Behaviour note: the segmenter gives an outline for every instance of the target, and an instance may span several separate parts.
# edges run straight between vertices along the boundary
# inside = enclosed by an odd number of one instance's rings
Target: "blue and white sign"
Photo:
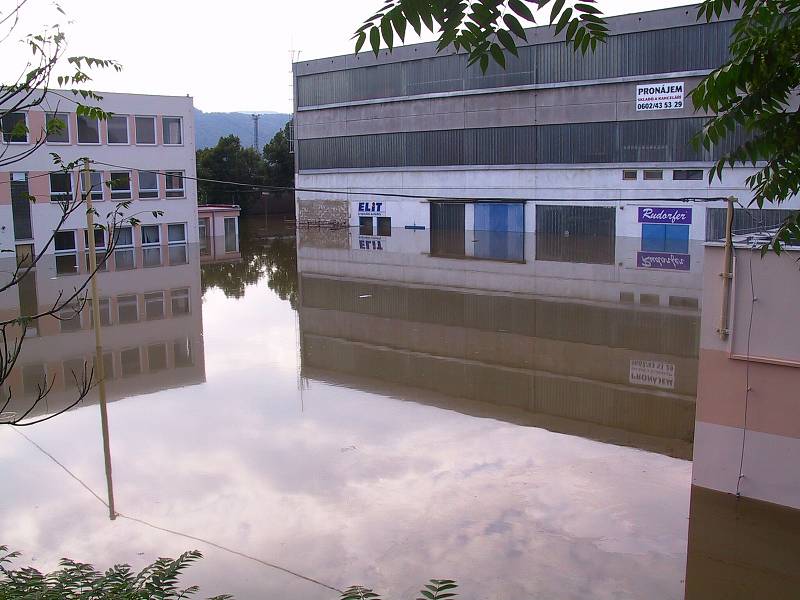
[[[692,208],[686,207],[638,207],[638,223],[678,225],[687,225],[692,223]]]
[[[642,111],[680,109],[684,108],[684,82],[657,82],[637,85],[636,94],[636,111]]]
[[[689,271],[691,266],[690,255],[678,253],[646,252],[637,252],[637,268],[644,268],[664,270],[685,271]]]
[[[357,202],[357,212],[359,217],[364,216],[385,216],[386,212],[385,203],[381,201],[369,201],[365,202]]]

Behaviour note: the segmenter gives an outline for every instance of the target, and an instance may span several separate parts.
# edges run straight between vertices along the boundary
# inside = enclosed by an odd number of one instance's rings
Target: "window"
[[[78,143],[81,144],[100,144],[99,123],[97,119],[77,115]]]
[[[147,347],[148,360],[150,372],[155,372],[163,370],[167,368],[167,358],[166,360],[167,353],[166,344],[154,344]]]
[[[164,306],[164,292],[152,292],[144,294],[145,312],[145,316],[146,320],[155,320],[164,318],[165,313]]]
[[[109,117],[107,122],[108,132],[108,144],[129,144],[128,121],[127,116],[114,115]]]
[[[677,169],[673,171],[673,180],[691,180],[695,181],[703,179],[703,169]]]
[[[160,225],[141,225],[141,237],[143,246],[152,245],[158,245],[160,242]]]
[[[237,219],[234,217],[224,218],[224,234],[225,252],[234,252],[238,251]]]
[[[643,180],[663,180],[663,171],[659,169],[645,169],[643,172]]]
[[[116,243],[116,247],[114,254],[115,266],[117,270],[129,270],[135,268],[135,252],[133,248],[133,234],[131,226],[117,227],[113,233]]]
[[[71,274],[77,272],[77,259],[75,233],[74,231],[57,231],[54,237],[54,246],[56,262],[56,274]]]
[[[44,364],[34,364],[32,365],[26,365],[22,367],[23,390],[25,397],[35,397],[45,392],[48,384],[48,380]]]
[[[200,218],[198,222],[198,229],[200,248],[200,256],[206,256],[210,255],[210,219],[206,217],[204,218]]]
[[[179,117],[163,117],[162,121],[163,127],[163,143],[166,145],[178,145],[182,144],[182,119]]]
[[[627,291],[620,291],[620,302],[627,304],[634,304],[634,293]]]
[[[81,322],[79,306],[80,305],[72,304],[61,309],[58,316],[60,324],[60,329],[62,333],[68,332],[79,331],[81,328]]]
[[[373,235],[373,218],[369,217],[361,216],[359,219],[359,235]]]
[[[124,171],[110,173],[111,191],[111,196],[112,200],[121,200],[132,199],[130,172]]]
[[[377,217],[377,231],[379,236],[391,236],[392,231],[391,226],[391,217]]]
[[[169,261],[170,265],[175,265],[188,264],[188,256],[187,247],[184,243],[183,245],[170,245],[168,250],[169,254]]]
[[[660,303],[660,298],[658,294],[642,293],[639,299],[640,304],[644,305],[653,306],[658,306]]]
[[[622,175],[622,179],[625,180],[637,180],[638,178],[638,171],[636,170],[623,170]]]
[[[158,178],[157,173],[148,171],[138,171],[139,195],[139,199],[156,199],[159,197]]]
[[[114,239],[118,248],[127,247],[133,246],[133,237],[132,228],[129,226],[120,226],[113,230]]]
[[[186,243],[186,231],[185,224],[168,224],[168,241],[170,244],[177,243]]]
[[[28,244],[16,244],[16,253],[17,265],[21,267],[33,266],[33,259],[35,256],[34,245],[30,243]]]
[[[110,300],[107,298],[100,298],[98,302],[101,326],[111,326],[111,309]],[[94,327],[94,319],[93,310],[89,310],[91,328]]]
[[[54,240],[54,248],[57,253],[63,251],[76,251],[75,231],[59,231],[55,233]]]
[[[62,362],[64,381],[64,385],[66,389],[77,389],[87,383],[90,375],[86,361],[82,358],[74,358]]]
[[[69,115],[66,113],[48,113],[46,116],[46,128],[47,134],[46,138],[48,143],[63,143],[67,144],[70,142],[69,127]]]
[[[70,173],[61,172],[49,173],[50,187],[50,199],[54,202],[63,202],[68,203],[72,198],[72,179]]]
[[[81,187],[81,193],[84,194],[91,192],[91,200],[96,201],[103,201],[103,193],[102,174],[99,172],[93,171],[88,174],[88,178],[85,171],[81,171],[80,175]]]
[[[117,296],[118,323],[123,324],[134,323],[138,321],[138,304],[136,294]]]
[[[170,292],[172,316],[174,316],[190,314],[189,288],[185,288],[181,289],[173,290]]]
[[[105,248],[105,229],[95,227],[94,234],[95,248],[100,249]],[[89,249],[89,243],[88,230],[83,230],[85,248]]]
[[[192,366],[193,360],[191,340],[188,338],[182,338],[184,339],[177,340],[173,343],[174,361],[175,367],[185,367]]]
[[[28,132],[25,112],[13,112],[4,114],[0,120],[0,131],[1,129],[4,143],[28,143]]]
[[[165,171],[166,185],[166,198],[183,198],[185,195],[183,175],[183,171]]]
[[[678,296],[669,296],[669,306],[674,308],[697,309],[699,308],[699,301],[697,298]]]
[[[132,348],[130,349],[122,350],[120,354],[121,373],[123,378],[141,374],[141,364],[139,348]]]
[[[655,252],[680,253],[688,253],[689,241],[689,225],[646,224],[642,224],[642,251]]]
[[[103,371],[104,369],[103,377],[105,381],[108,381],[114,379],[114,368],[113,355],[110,351],[103,353]],[[96,357],[94,355],[92,359],[92,364],[94,368],[95,377],[99,379],[99,371],[97,367]]]
[[[152,145],[156,144],[155,126],[156,121],[155,117],[147,117],[137,116],[135,119],[135,132],[136,144],[148,145]]]
[[[145,247],[142,249],[143,261],[143,266],[147,268],[154,267],[158,267],[162,266],[161,251],[161,246],[154,246],[152,247]]]

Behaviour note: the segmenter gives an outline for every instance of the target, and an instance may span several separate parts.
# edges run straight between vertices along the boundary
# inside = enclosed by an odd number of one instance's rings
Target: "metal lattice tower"
[[[251,114],[251,117],[253,120],[254,125],[253,130],[253,149],[259,152],[259,134],[258,123],[261,115],[257,114]]]

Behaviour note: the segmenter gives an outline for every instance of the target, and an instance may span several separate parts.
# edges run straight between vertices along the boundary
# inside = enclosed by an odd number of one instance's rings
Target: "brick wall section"
[[[333,249],[350,249],[349,229],[345,228],[334,229],[320,228],[301,228],[299,231],[299,241],[300,247],[307,247]]]
[[[299,224],[315,224],[320,223],[347,226],[349,222],[349,209],[347,201],[335,200],[299,200],[297,220]]]

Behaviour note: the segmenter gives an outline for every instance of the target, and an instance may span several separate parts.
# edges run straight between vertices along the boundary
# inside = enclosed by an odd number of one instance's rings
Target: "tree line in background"
[[[196,157],[198,184],[198,200],[200,204],[236,204],[240,206],[244,215],[264,212],[264,203],[281,194],[291,194],[294,183],[294,160],[290,145],[290,133],[291,121],[263,147],[261,152],[251,147],[245,147],[237,136],[231,135],[220,138],[216,146],[197,150]]]

